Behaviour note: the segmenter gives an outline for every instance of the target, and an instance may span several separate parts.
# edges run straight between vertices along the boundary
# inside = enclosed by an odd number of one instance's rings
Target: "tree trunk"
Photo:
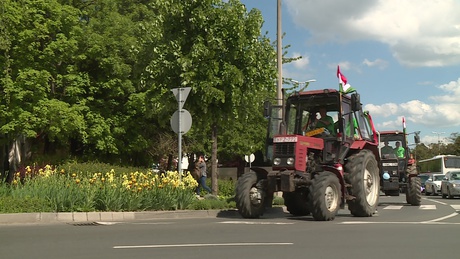
[[[212,128],[212,140],[211,153],[212,151],[211,159],[212,157],[211,164],[211,186],[213,196],[218,194],[218,184],[217,163],[217,126],[215,123]]]

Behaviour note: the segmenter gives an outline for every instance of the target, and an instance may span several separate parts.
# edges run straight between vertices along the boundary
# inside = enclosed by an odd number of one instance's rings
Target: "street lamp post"
[[[281,35],[282,31],[281,26],[281,0],[277,0],[277,64],[278,72],[277,91],[277,95],[278,105],[282,105],[282,86],[283,82],[282,71],[282,39]]]
[[[316,82],[316,79],[310,79],[312,80],[303,81],[291,80],[296,86],[295,88],[299,87],[304,84],[305,84],[305,87],[300,89],[299,91],[301,91],[308,87],[309,83],[314,82]]]
[[[431,133],[436,134],[437,134],[438,138],[438,152],[440,155],[440,136],[441,134],[445,134],[445,132],[438,132],[434,131]]]
[[[409,146],[415,145],[413,146],[415,146],[414,151],[414,159],[417,160],[416,154],[416,150],[417,146],[420,142],[420,138],[419,136],[421,132],[422,131],[415,131],[413,132],[408,133],[405,135],[409,135],[413,134],[415,135],[414,138],[415,143],[413,144],[407,145]]]

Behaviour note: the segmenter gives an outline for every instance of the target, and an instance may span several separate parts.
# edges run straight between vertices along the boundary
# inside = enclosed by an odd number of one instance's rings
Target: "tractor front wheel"
[[[235,196],[236,206],[241,216],[245,218],[258,218],[263,214],[265,207],[264,201],[265,199],[265,192],[261,184],[258,184],[261,179],[258,179],[257,174],[251,170],[250,172],[244,173],[238,180],[237,185],[235,191]]]
[[[314,219],[318,221],[329,221],[334,219],[340,207],[341,201],[341,186],[337,177],[337,176],[330,172],[325,171],[318,174],[314,177],[309,193],[309,200],[311,203],[311,212]]]
[[[421,194],[422,196],[421,189],[421,179],[418,177],[414,176],[409,178],[408,185],[406,189],[406,202],[411,205],[415,206],[419,206],[421,203]]]
[[[347,182],[351,184],[350,194],[354,197],[352,199],[347,201],[348,207],[352,215],[360,217],[369,217],[374,214],[378,205],[379,193],[380,189],[379,170],[375,156],[370,150],[362,150],[358,153],[354,154],[348,158],[347,164],[345,166],[347,174],[348,172]]]

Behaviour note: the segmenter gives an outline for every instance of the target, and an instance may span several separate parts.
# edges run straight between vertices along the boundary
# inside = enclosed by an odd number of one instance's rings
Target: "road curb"
[[[0,224],[10,224],[33,223],[59,223],[98,222],[114,222],[129,221],[154,219],[189,218],[224,217],[238,217],[238,213],[237,210],[180,210],[176,211],[153,211],[131,212],[82,212],[42,213],[22,213],[0,214]]]

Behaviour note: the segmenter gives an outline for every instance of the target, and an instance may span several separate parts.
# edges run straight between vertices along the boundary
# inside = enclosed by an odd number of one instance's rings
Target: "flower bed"
[[[87,172],[67,172],[63,169],[58,170],[54,167],[48,165],[41,168],[27,167],[21,172],[16,173],[14,179],[11,184],[0,184],[0,212],[43,212],[52,211],[56,212],[93,211],[132,211],[155,210],[173,210],[186,209],[192,205],[196,200],[194,191],[197,184],[191,175],[183,173],[180,177],[177,172],[168,171],[162,174],[156,174],[150,171],[142,172],[137,171],[129,173],[117,174],[113,169],[108,172],[91,173]],[[17,203],[25,203],[28,207],[24,208]]]

